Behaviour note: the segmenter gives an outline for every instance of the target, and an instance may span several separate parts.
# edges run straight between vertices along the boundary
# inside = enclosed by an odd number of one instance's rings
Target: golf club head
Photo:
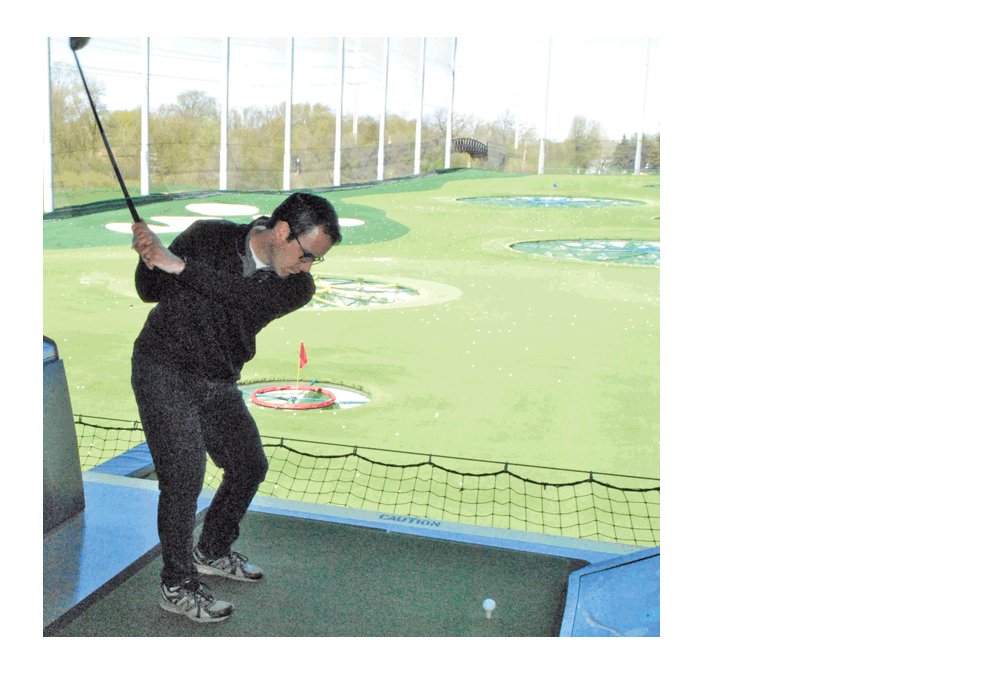
[[[89,37],[70,37],[69,41],[70,47],[74,52],[79,50],[86,46],[90,39]]]

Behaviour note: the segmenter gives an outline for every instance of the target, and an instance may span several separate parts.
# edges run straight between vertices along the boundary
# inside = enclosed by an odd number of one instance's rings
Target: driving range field
[[[344,240],[313,271],[319,296],[307,307],[268,325],[257,338],[257,355],[241,372],[244,386],[291,382],[343,387],[364,394],[360,406],[291,410],[250,406],[262,435],[392,450],[654,478],[658,477],[661,331],[659,265],[562,258],[511,249],[514,243],[559,240],[662,242],[656,176],[507,176],[472,169],[323,193],[341,216]],[[131,348],[152,305],[139,301],[132,281],[138,257],[130,247],[129,214],[126,208],[44,222],[44,334],[55,340],[65,365],[74,414],[138,421],[130,379]],[[137,205],[138,211],[167,244],[195,218],[220,217],[244,224],[271,211],[288,193],[215,193],[194,198]],[[480,197],[527,197],[528,204],[466,200]],[[304,342],[308,363],[299,370],[300,344]],[[556,198],[577,199],[561,209]]]

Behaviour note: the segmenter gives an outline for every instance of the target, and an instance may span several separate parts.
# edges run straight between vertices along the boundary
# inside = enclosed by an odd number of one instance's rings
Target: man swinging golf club
[[[239,536],[239,525],[269,467],[256,425],[237,386],[242,366],[255,355],[255,336],[272,321],[305,306],[316,292],[309,269],[342,239],[336,212],[327,200],[309,193],[294,193],[267,216],[245,226],[222,220],[198,220],[166,247],[143,221],[133,223],[133,246],[141,257],[134,280],[141,300],[155,304],[135,342],[132,360],[132,386],[159,482],[158,528],[162,551],[160,607],[198,622],[219,622],[231,615],[234,606],[215,597],[199,578],[202,574],[255,583],[263,578],[262,570],[230,547]],[[193,543],[198,498],[204,481],[207,455],[223,470],[223,479],[206,514],[199,542]]]

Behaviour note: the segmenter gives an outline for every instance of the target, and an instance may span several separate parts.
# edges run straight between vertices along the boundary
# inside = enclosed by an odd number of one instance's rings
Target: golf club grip
[[[140,217],[128,192],[110,145],[106,135],[87,84],[77,55],[73,52],[74,57],[92,110],[99,130],[104,143],[115,174],[124,196],[134,222],[141,221]]]

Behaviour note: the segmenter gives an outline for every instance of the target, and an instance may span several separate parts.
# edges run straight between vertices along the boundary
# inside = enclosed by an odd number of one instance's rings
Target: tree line
[[[191,90],[149,112],[149,161],[152,192],[219,188],[220,108],[217,100],[200,91]],[[52,143],[56,191],[110,188],[117,186],[82,84],[69,68],[54,68],[51,79],[51,109]],[[282,189],[285,105],[231,108],[228,113],[228,190]],[[291,148],[292,189],[333,185],[336,113],[325,104],[298,103],[292,106]],[[472,166],[509,172],[536,173],[540,141],[535,126],[517,128],[508,109],[494,121],[485,121],[472,114],[454,113],[452,120],[451,138],[466,137],[503,147],[507,153],[497,165],[491,157],[486,163],[457,152],[451,156],[452,167]],[[583,172],[633,171],[637,138],[612,141],[604,137],[599,122],[576,115],[564,142],[546,142],[545,167]],[[128,186],[140,192],[141,110],[108,110],[103,102],[104,88],[99,81],[90,82],[90,90],[115,157]],[[341,174],[344,184],[377,179],[379,135],[378,116],[358,116],[356,130],[352,115],[342,119]],[[414,171],[416,120],[390,114],[386,115],[385,178],[411,175]],[[438,106],[423,117],[421,144],[421,172],[444,168],[448,110]],[[659,160],[658,137],[644,137],[642,170],[656,168]]]

